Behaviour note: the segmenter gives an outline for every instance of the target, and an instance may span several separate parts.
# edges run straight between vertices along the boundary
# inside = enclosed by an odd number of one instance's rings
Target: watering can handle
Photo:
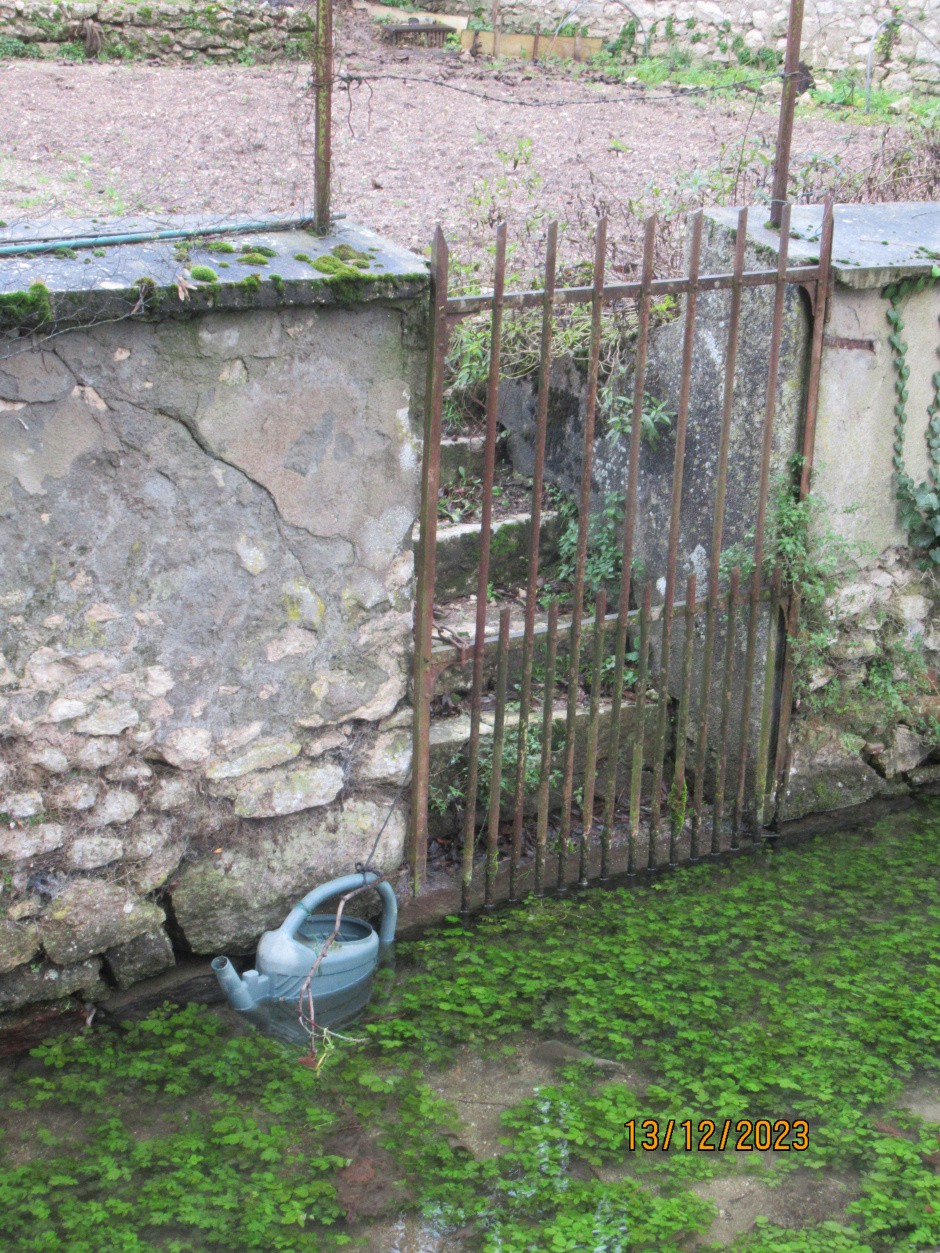
[[[318,906],[331,899],[372,883],[380,877],[376,871],[363,871],[340,877],[313,889],[293,909],[283,923],[280,930],[293,938],[304,921]],[[383,911],[379,934],[380,943],[384,947],[394,942],[397,919],[397,898],[390,883],[383,881],[375,886],[383,902]]]

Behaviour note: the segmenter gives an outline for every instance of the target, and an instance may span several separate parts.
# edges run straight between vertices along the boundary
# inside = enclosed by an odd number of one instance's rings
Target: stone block
[[[9,973],[0,976],[0,1011],[14,1010],[30,1004],[57,1001],[79,992],[89,999],[104,993],[105,989],[100,981],[100,961],[86,961],[62,967],[46,963],[19,966]]]
[[[785,785],[778,812],[780,822],[793,821],[815,813],[825,813],[862,804],[885,792],[888,786],[885,780],[863,760],[862,753],[864,742],[859,737],[848,735],[824,724],[808,721],[794,725],[792,732],[794,738],[789,776]]]
[[[257,818],[281,816],[315,808],[328,804],[337,796],[344,784],[344,774],[341,767],[331,764],[300,768],[290,770],[270,770],[245,779],[236,788],[234,807],[235,813],[242,817]]]
[[[74,868],[85,871],[93,870],[120,860],[123,854],[123,845],[120,839],[103,836],[89,836],[76,839],[69,850],[69,861]]]
[[[128,941],[164,922],[164,913],[158,906],[137,897],[118,884],[92,879],[73,882],[53,901],[40,921],[43,948],[51,961],[63,965],[69,965]]]
[[[66,834],[63,825],[56,823],[43,823],[23,828],[0,828],[0,859],[13,861],[28,860],[56,850],[64,843]]]
[[[143,979],[159,974],[173,966],[175,961],[172,945],[165,930],[161,927],[144,933],[124,944],[109,948],[105,954],[105,964],[120,989],[127,988]]]
[[[6,974],[17,967],[30,961],[40,949],[38,925],[30,921],[12,921],[0,918],[0,975]]]
[[[279,925],[290,908],[316,884],[350,871],[367,856],[388,812],[388,805],[357,799],[339,806],[295,819],[293,825],[278,824],[279,836],[275,838],[270,827],[241,847],[185,865],[171,891],[174,916],[193,952],[198,954],[249,953],[263,930]],[[399,865],[404,850],[405,814],[401,807],[395,809],[382,834],[374,864],[383,871]]]

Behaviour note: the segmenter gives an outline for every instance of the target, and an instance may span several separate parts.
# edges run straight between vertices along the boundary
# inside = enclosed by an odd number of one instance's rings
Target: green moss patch
[[[259,255],[266,258],[271,258],[277,255],[276,250],[268,246],[256,244],[247,244],[242,246],[241,251],[243,254],[254,255]]]
[[[196,265],[191,268],[190,272],[193,279],[199,282],[208,283],[213,283],[218,280],[218,276],[215,270],[208,266],[204,265]]]
[[[36,330],[53,322],[53,310],[49,291],[45,284],[38,282],[32,284],[28,290],[9,293],[0,293],[0,331],[19,330]]]
[[[260,266],[266,266],[268,263],[268,258],[264,253],[250,251],[252,252],[244,252],[238,259],[242,264]]]
[[[236,252],[235,246],[231,243],[227,241],[214,241],[204,245],[205,250],[216,253],[227,254],[232,254]]]

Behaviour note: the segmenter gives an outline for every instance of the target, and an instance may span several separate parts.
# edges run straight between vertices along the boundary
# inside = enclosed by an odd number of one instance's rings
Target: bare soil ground
[[[456,52],[391,48],[380,43],[366,17],[346,14],[338,31],[338,69],[359,78],[336,93],[334,111],[335,207],[418,251],[426,246],[438,221],[456,238],[487,211],[468,207],[481,179],[495,180],[504,170],[496,151],[518,151],[519,141],[531,140],[531,160],[511,174],[500,201],[517,234],[535,208],[569,222],[593,220],[599,207],[623,208],[633,198],[648,198],[650,184],[663,187],[680,171],[701,174],[723,159],[733,169],[740,142],[776,133],[776,104],[750,92],[733,101],[593,81],[520,63],[502,68],[462,62]],[[312,107],[309,66],[237,67],[78,64],[46,61],[0,63],[0,217],[7,221],[70,216],[114,217],[124,214],[309,212],[312,202]],[[797,120],[793,158],[815,152],[849,167],[868,166],[880,142],[880,128],[840,122],[820,114]]]

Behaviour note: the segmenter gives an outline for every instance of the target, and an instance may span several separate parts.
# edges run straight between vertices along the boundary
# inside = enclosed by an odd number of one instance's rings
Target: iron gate
[[[768,569],[766,541],[786,295],[798,286],[810,297],[808,358],[793,452],[803,449],[793,490],[805,498],[809,485],[832,235],[832,208],[824,211],[816,261],[790,265],[789,206],[784,213],[774,269],[748,269],[746,208],[738,214],[731,272],[702,273],[703,213],[692,218],[686,276],[655,278],[656,219],[647,220],[638,280],[607,281],[607,222],[597,224],[592,286],[557,287],[558,230],[548,229],[541,289],[506,292],[506,227],[497,229],[493,291],[478,295],[449,295],[447,244],[438,229],[432,258],[431,317],[420,528],[417,545],[412,812],[409,856],[416,893],[426,881],[433,697],[443,672],[465,670],[469,710],[463,825],[459,836],[462,905],[468,909],[480,886],[487,906],[501,893],[515,900],[527,890],[610,876],[613,867],[630,873],[733,849],[760,838],[774,792],[785,773],[792,676],[791,639],[799,616],[798,598],[781,568]],[[451,332],[463,318],[490,319],[474,625],[465,645],[435,643],[435,589],[446,359]],[[499,604],[499,624],[488,620],[504,315],[529,310],[540,322],[524,593],[516,602],[523,621],[512,628],[513,605]],[[564,598],[539,599],[547,434],[556,318],[578,306],[590,306],[574,565]],[[619,586],[599,588],[586,616],[586,582],[604,313],[627,307],[635,318],[632,397],[624,490]],[[654,307],[666,297],[682,301],[679,387],[671,438],[672,462],[657,526],[644,504],[645,547],[657,551],[636,574],[640,499],[653,471],[644,463],[643,416]],[[698,421],[696,316],[705,293],[721,293],[725,339],[716,412],[717,440],[709,451],[710,535],[693,561],[681,540],[690,483],[700,485],[700,467],[689,466],[687,442]],[[732,449],[742,311],[749,290],[768,287],[772,296],[762,413],[753,452]],[[730,570],[724,553],[729,475],[751,454],[756,468],[746,546],[738,543]],[[485,729],[488,796],[480,796],[481,729]],[[514,701],[507,697],[510,660],[519,650]],[[561,724],[561,749],[552,749],[555,724]]]

